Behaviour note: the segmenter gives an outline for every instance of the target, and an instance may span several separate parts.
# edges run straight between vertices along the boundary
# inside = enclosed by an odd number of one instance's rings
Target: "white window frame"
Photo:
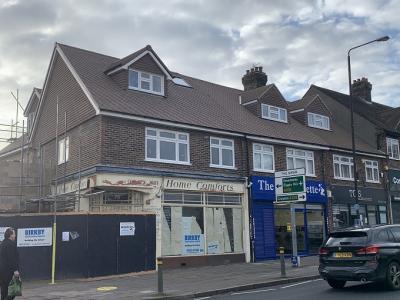
[[[163,75],[155,74],[138,70],[134,69],[128,69],[128,85],[129,89],[131,89],[153,94],[160,95],[164,96],[164,77]],[[154,91],[153,84],[153,77],[159,77],[161,82],[161,92]],[[130,85],[131,79],[130,81],[131,76],[131,72],[137,72],[138,74],[138,87],[132,86]],[[141,81],[144,81],[149,82],[150,89],[149,90],[143,89],[141,87]],[[142,78],[142,74],[146,74],[149,75],[150,79],[144,78]]]
[[[68,135],[67,137],[64,138],[59,140],[58,143],[58,165],[60,165],[65,163],[69,161],[70,144],[70,140]],[[66,140],[65,153],[64,152],[64,144]]]
[[[387,137],[386,139],[387,147],[387,153],[390,159],[396,160],[400,160],[399,144],[399,140]],[[393,150],[393,146],[397,147],[397,151],[398,155],[396,158],[393,154],[394,152]],[[390,148],[390,152],[389,150]]]
[[[287,123],[287,109],[270,105],[262,103],[261,104],[261,112],[262,118],[279,122],[286,123]],[[276,118],[272,116],[273,112],[270,111],[273,110],[277,110],[277,112],[274,112],[278,114],[278,118]],[[281,112],[284,112],[285,117],[284,121],[282,118],[281,120]],[[264,112],[264,108],[266,108],[268,112],[265,116]]]
[[[375,183],[380,183],[379,176],[379,166],[378,161],[372,160],[363,160],[365,167],[365,174],[366,182]],[[372,179],[368,179],[368,177],[367,168],[373,169],[372,170]],[[376,172],[377,178],[374,178],[374,170],[378,171]]]
[[[287,148],[286,151],[286,162],[288,167],[288,160],[289,158],[293,158],[293,163],[294,169],[302,168],[300,166],[296,166],[296,158],[299,159],[305,159],[306,163],[305,162],[306,168],[305,167],[306,175],[307,176],[315,177],[315,168],[314,153],[315,152],[306,150],[294,148]],[[311,173],[308,169],[307,161],[312,161],[313,165],[313,169]],[[296,154],[296,151],[301,151],[305,153],[305,156],[300,155]],[[292,152],[292,154],[289,153]]]
[[[146,161],[177,164],[190,165],[190,143],[189,139],[190,137],[188,133],[181,132],[168,130],[149,127],[145,127],[145,161]],[[175,160],[160,159],[160,141],[173,142],[175,143]],[[147,140],[156,140],[156,158],[147,157],[148,152],[147,151]],[[179,144],[185,144],[187,147],[187,161],[179,161]],[[175,134],[175,139],[171,138],[163,137],[159,136],[161,132],[165,132]],[[156,135],[148,135],[148,130],[152,130],[156,131]],[[179,139],[179,135],[185,135],[187,140]]]
[[[234,140],[232,139],[221,138],[217,137],[212,137],[211,135],[210,140],[210,167],[218,168],[231,169],[236,169],[235,164],[235,157]],[[222,162],[222,151],[223,149],[232,150],[232,161],[233,165],[231,166],[223,165]],[[212,148],[217,148],[219,153],[219,164],[212,164]],[[228,141],[232,143],[232,146],[228,146],[222,145],[223,140],[224,141]],[[218,140],[220,145],[216,145],[212,144],[212,140]]]
[[[334,179],[344,180],[349,181],[353,181],[354,179],[354,167],[353,158],[351,157],[333,154],[333,163]],[[342,165],[349,166],[349,171],[350,177],[345,177],[343,176],[341,167]],[[339,174],[336,174],[335,168],[335,164],[339,164]],[[344,159],[348,160],[348,162],[345,162],[341,160]],[[353,172],[350,171],[353,169]]]
[[[256,143],[253,143],[253,170],[256,171],[263,172],[267,172],[272,173],[270,172],[275,172],[274,150],[274,148],[272,145]],[[263,168],[264,162],[263,157],[265,156],[263,155],[268,155],[272,156],[272,169],[265,169]],[[256,168],[255,163],[255,154],[259,154],[261,157],[261,168]],[[261,147],[261,150],[256,150],[257,145],[259,147]],[[268,147],[272,150],[270,151],[269,151],[266,149],[264,149]]]
[[[307,113],[308,122],[308,126],[324,130],[330,130],[330,121],[329,117],[322,115],[310,112]],[[327,127],[324,127],[323,124],[324,124],[323,120],[326,120]],[[317,122],[320,122],[321,124],[322,125],[318,125]]]

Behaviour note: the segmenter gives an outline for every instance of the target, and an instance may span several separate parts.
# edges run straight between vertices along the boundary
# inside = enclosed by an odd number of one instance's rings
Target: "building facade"
[[[40,95],[29,100],[27,146],[32,157],[31,172],[37,183],[36,195],[28,197],[26,207],[37,211],[142,212],[155,213],[157,222],[157,256],[164,256],[166,266],[189,266],[276,258],[276,249],[282,246],[291,254],[291,233],[289,204],[275,204],[275,171],[301,168],[306,171],[307,201],[297,203],[295,209],[299,252],[304,255],[315,254],[329,231],[335,228],[351,225],[355,217],[353,181],[355,172],[351,155],[351,142],[348,106],[342,103],[344,95],[314,86],[298,101],[288,103],[274,84],[267,84],[267,76],[260,67],[251,68],[242,78],[243,90],[225,87],[170,71],[149,45],[121,59],[61,44],[56,44]],[[399,151],[394,139],[396,129],[388,132],[357,111],[357,171],[359,182],[359,210],[365,224],[386,223],[396,219],[397,178],[396,167]],[[1,157],[8,157],[12,153],[6,149],[0,152]]]

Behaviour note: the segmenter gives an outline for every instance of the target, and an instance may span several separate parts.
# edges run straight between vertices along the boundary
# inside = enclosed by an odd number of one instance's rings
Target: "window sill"
[[[145,161],[148,162],[164,163],[168,164],[185,165],[190,165],[188,166],[193,165],[189,162],[184,162],[174,161],[164,160],[150,159],[146,158]]]
[[[380,184],[382,182],[378,181],[369,181],[367,180],[364,182],[376,184]]]
[[[68,163],[68,159],[66,162],[58,162],[58,166],[62,165],[66,163]]]
[[[214,165],[210,164],[209,166],[213,168],[219,168],[224,169],[237,170],[237,168],[233,166],[234,167],[230,166],[216,165]]]
[[[286,120],[281,120],[267,117],[263,116],[261,117],[264,119],[269,120],[282,123],[286,123],[287,125],[288,121]]]
[[[333,178],[337,180],[348,181],[354,181],[354,178],[344,178],[335,177]]]
[[[257,169],[253,169],[254,172],[270,173],[275,173],[275,170],[271,170]]]
[[[389,157],[390,160],[400,161],[400,158],[393,158]]]

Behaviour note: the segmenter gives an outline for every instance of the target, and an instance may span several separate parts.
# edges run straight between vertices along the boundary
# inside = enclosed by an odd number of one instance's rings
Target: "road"
[[[208,299],[213,300],[221,300],[225,299],[236,300],[247,299],[245,300],[258,299],[291,300],[309,299],[312,300],[314,299],[329,300],[333,299],[338,300],[345,300],[349,299],[353,300],[362,299],[374,300],[376,299],[383,300],[400,299],[400,291],[389,291],[376,284],[370,283],[365,284],[355,283],[350,283],[342,290],[334,290],[324,281],[321,279],[316,280],[267,288],[240,292],[217,296],[200,298],[197,300],[204,300]]]

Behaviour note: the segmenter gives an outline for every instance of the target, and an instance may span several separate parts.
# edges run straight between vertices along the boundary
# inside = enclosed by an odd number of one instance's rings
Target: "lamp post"
[[[350,99],[351,121],[351,128],[352,148],[353,166],[354,188],[355,202],[356,214],[358,219],[355,219],[355,225],[362,225],[362,220],[359,214],[359,206],[358,202],[359,198],[358,191],[358,184],[357,180],[358,180],[356,164],[355,136],[354,131],[354,104],[352,92],[351,73],[351,68],[350,55],[351,51],[375,42],[381,42],[389,40],[389,36],[383,36],[383,37],[361,44],[352,48],[348,50],[347,58],[348,68],[348,73],[349,93]]]

